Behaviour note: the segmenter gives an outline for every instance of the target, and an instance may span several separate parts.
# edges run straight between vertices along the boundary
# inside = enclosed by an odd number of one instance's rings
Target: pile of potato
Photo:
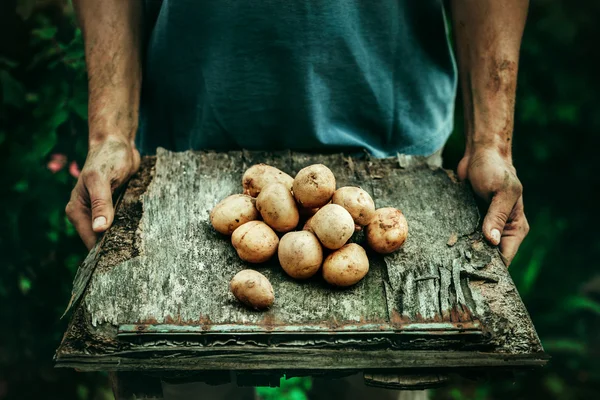
[[[404,215],[395,208],[381,208],[376,210],[373,200],[367,192],[358,187],[343,187],[336,190],[336,180],[331,170],[323,164],[311,165],[299,171],[295,178],[276,168],[265,164],[258,164],[249,168],[243,175],[242,182],[244,193],[229,196],[216,205],[210,214],[210,222],[216,230],[225,235],[231,235],[231,242],[241,259],[251,263],[264,263],[277,253],[281,268],[294,279],[308,279],[321,269],[324,280],[333,286],[344,287],[354,285],[366,275],[369,269],[369,260],[363,247],[355,243],[347,243],[355,232],[365,227],[367,244],[376,252],[386,254],[399,249],[407,238],[408,228]],[[239,301],[255,309],[268,309],[274,303],[274,293],[271,285],[265,276],[254,270],[246,269],[235,275],[230,283],[230,290]],[[306,220],[301,231],[297,229],[302,220]]]

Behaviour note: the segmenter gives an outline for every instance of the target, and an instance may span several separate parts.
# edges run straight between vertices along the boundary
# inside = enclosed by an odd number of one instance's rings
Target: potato
[[[375,205],[373,200],[367,192],[358,187],[347,186],[337,189],[334,194],[332,199],[332,203],[337,204],[345,208],[351,215],[357,225],[362,226],[367,225],[375,215]]]
[[[335,178],[331,170],[324,165],[320,164],[314,164],[300,170],[293,181],[293,192],[296,199],[302,207],[311,208],[321,207],[328,203],[335,192],[336,184]]]
[[[336,286],[345,287],[353,285],[360,281],[367,273],[369,269],[369,261],[365,250],[359,245],[354,243],[350,243],[335,251],[327,256],[323,264],[323,278],[330,284]]]
[[[271,307],[274,301],[274,292],[271,284],[264,275],[254,270],[247,269],[239,272],[234,276],[230,282],[230,289],[233,294],[239,301],[248,306],[257,310],[262,310]]]
[[[299,214],[295,200],[290,191],[286,186],[280,183],[273,183],[263,188],[256,200],[256,208],[260,213],[265,223],[278,232],[288,232],[294,229],[299,224]]]
[[[280,183],[290,190],[291,190],[294,179],[289,175],[282,171],[274,167],[264,164],[257,164],[252,166],[247,170],[245,172],[242,178],[242,184],[245,194],[255,197],[260,193],[263,188],[272,183]]]
[[[381,208],[376,210],[374,219],[367,225],[366,230],[367,241],[370,247],[375,251],[379,253],[386,254],[393,252],[400,248],[407,238],[408,232],[407,222],[401,211],[391,207]]]
[[[273,230],[265,223],[261,221],[251,221],[242,225],[235,230],[231,237],[231,241],[239,256],[243,260],[252,263],[261,263],[266,261],[272,257],[277,250],[279,239]]]
[[[255,199],[247,195],[239,194],[235,194],[227,197],[217,204],[210,213],[210,221],[213,227],[219,232],[226,235],[231,235],[233,231],[246,222],[259,219],[260,215],[255,206]]]
[[[305,223],[302,230],[304,231],[308,231],[314,234],[314,231],[311,225],[313,217],[310,217]]]
[[[282,237],[279,244],[278,253],[279,262],[286,273],[293,278],[300,279],[306,279],[314,275],[319,269],[323,260],[323,250],[317,238],[313,233],[306,231],[298,231],[296,232],[289,232]]]
[[[324,247],[334,250],[343,246],[351,237],[355,229],[355,225],[351,215],[342,206],[335,204],[328,204],[321,208],[310,220],[308,230],[312,229]]]

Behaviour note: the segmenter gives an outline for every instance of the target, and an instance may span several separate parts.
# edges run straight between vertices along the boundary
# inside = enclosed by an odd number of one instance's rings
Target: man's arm
[[[464,108],[466,135],[466,152],[458,167],[458,174],[461,179],[468,179],[476,193],[491,203],[483,224],[483,234],[489,242],[499,245],[507,266],[512,260],[529,229],[523,208],[522,186],[513,167],[511,151],[519,51],[528,8],[528,0],[452,0],[452,11]]]
[[[89,92],[88,104],[89,146],[86,162],[66,208],[67,215],[88,248],[93,247],[98,233],[103,232],[112,224],[114,216],[112,192],[125,182],[139,168],[140,156],[134,145],[134,140],[138,124],[138,117],[141,76],[142,0],[73,0],[84,38]]]

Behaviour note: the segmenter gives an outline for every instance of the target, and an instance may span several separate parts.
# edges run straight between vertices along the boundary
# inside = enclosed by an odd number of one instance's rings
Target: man
[[[114,215],[112,192],[126,181],[139,167],[140,152],[153,153],[158,145],[174,150],[201,149],[280,149],[358,152],[365,149],[377,158],[398,153],[430,155],[440,150],[451,132],[456,83],[455,65],[446,37],[446,23],[441,0],[287,0],[146,0],[74,0],[84,36],[89,80],[89,154],[65,211],[89,249],[99,234],[110,228]],[[451,10],[465,114],[466,150],[457,172],[461,179],[468,179],[476,193],[491,204],[482,225],[485,238],[494,245],[498,245],[508,266],[529,228],[523,211],[522,188],[512,163],[511,146],[519,48],[527,12],[528,0],[452,0]]]

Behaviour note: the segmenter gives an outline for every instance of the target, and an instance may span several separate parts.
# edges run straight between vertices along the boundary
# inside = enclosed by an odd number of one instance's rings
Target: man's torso
[[[412,1],[408,0],[294,0],[290,1],[212,0],[146,0],[148,37],[142,94],[139,145],[142,152],[151,154],[158,145],[174,150],[199,149],[290,149],[302,151],[368,151],[377,157],[399,153],[430,155],[442,146],[451,131],[456,82],[454,62],[447,42],[442,6],[439,0]]]

